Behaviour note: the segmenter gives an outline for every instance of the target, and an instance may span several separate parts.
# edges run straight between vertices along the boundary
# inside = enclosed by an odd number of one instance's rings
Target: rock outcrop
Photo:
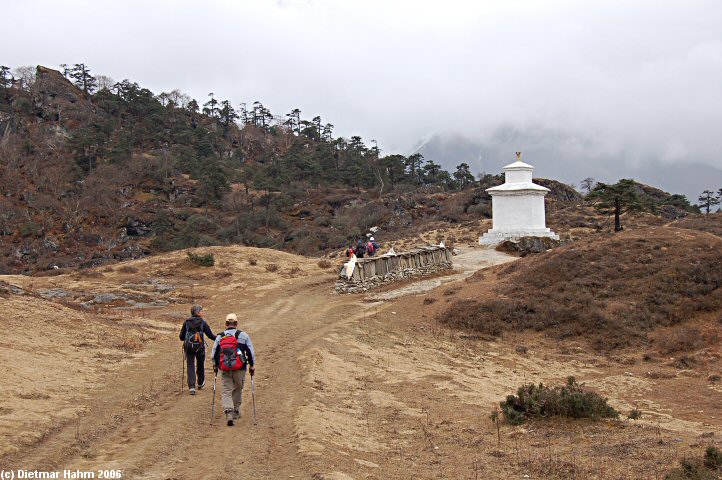
[[[521,256],[525,256],[531,253],[541,253],[558,246],[564,242],[548,237],[522,237],[518,239],[506,240],[498,245],[497,250],[513,253],[519,253]]]

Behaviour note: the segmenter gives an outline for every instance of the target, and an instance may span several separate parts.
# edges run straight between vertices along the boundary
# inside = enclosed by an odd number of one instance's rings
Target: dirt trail
[[[220,294],[206,302],[209,316],[218,317],[224,312],[235,311],[240,313],[244,330],[250,331],[259,357],[258,378],[256,388],[259,418],[258,427],[251,426],[250,388],[245,390],[244,417],[236,428],[221,427],[221,408],[216,408],[215,426],[209,425],[212,388],[206,388],[194,397],[179,394],[181,359],[176,330],[154,346],[155,352],[122,374],[91,407],[89,413],[80,420],[80,437],[87,448],[82,448],[73,456],[66,445],[76,443],[77,427],[72,425],[51,436],[40,446],[22,456],[22,467],[42,469],[51,465],[70,469],[121,468],[132,478],[198,478],[200,471],[209,478],[220,478],[243,463],[243,470],[257,478],[276,478],[280,475],[302,475],[302,462],[297,461],[293,427],[294,408],[302,396],[298,357],[317,338],[343,319],[353,318],[355,313],[346,302],[330,296],[328,286],[319,286],[309,289],[303,285],[293,285],[265,292],[266,302],[252,302]]]
[[[458,272],[440,279],[421,280],[394,291],[368,296],[332,294],[333,276],[310,261],[298,263],[301,275],[269,277],[259,266],[249,278],[213,277],[197,280],[193,294],[203,304],[214,331],[219,330],[226,312],[237,312],[242,328],[250,333],[257,353],[256,397],[258,404],[258,425],[252,426],[250,378],[244,391],[243,417],[233,429],[223,425],[219,391],[213,427],[209,423],[212,378],[195,397],[180,392],[181,356],[177,334],[186,305],[156,309],[158,337],[143,354],[109,373],[110,382],[98,384],[83,403],[83,415],[47,434],[41,442],[0,460],[0,467],[32,469],[122,469],[125,478],[153,479],[242,478],[268,479],[289,478],[343,479],[354,478],[504,478],[529,471],[536,478],[553,478],[530,452],[549,451],[549,432],[517,429],[508,434],[510,439],[532,442],[527,458],[517,450],[513,462],[510,444],[496,443],[496,433],[488,419],[488,407],[523,381],[548,381],[570,375],[593,377],[604,390],[603,375],[616,379],[624,373],[591,354],[572,359],[554,353],[556,348],[533,336],[510,337],[499,343],[481,342],[437,327],[417,294],[433,295],[438,305],[451,298],[432,289],[445,282],[466,279],[476,270],[515,259],[495,250],[465,249],[456,259]],[[559,435],[559,457],[574,459],[579,444],[587,444],[596,465],[579,478],[605,478],[605,463],[621,454],[613,448],[599,452],[593,437],[609,434],[599,425],[580,433],[580,427],[570,426],[570,434]],[[611,443],[662,441],[662,434],[632,429],[623,432]],[[661,461],[668,449],[651,445],[643,462]],[[695,432],[721,429],[690,417],[688,426]],[[288,258],[262,252],[283,268],[290,265]],[[532,344],[529,354],[520,355],[514,350],[519,343]],[[615,390],[621,399],[627,392]]]
[[[147,355],[120,369],[112,378],[112,382],[96,389],[79,419],[46,436],[43,442],[8,458],[16,467],[41,470],[65,468],[87,470],[114,468],[122,469],[129,478],[198,478],[200,471],[205,478],[222,478],[241,464],[245,474],[254,478],[307,477],[307,460],[298,454],[294,417],[311,393],[301,377],[306,354],[322,338],[341,326],[355,321],[375,306],[362,302],[361,296],[340,296],[332,294],[328,274],[318,274],[296,279],[287,279],[270,288],[214,289],[212,285],[197,285],[194,294],[201,298],[210,318],[221,319],[226,312],[235,311],[240,315],[242,327],[252,335],[259,362],[256,386],[259,425],[251,426],[250,388],[244,389],[243,418],[235,428],[223,427],[219,391],[214,426],[209,425],[212,384],[193,397],[180,393],[181,356],[175,328],[166,329],[160,341],[155,342]],[[460,255],[460,273],[452,276],[455,280],[474,272],[486,254],[471,253]],[[498,261],[498,252],[489,251],[494,258],[491,262]],[[218,331],[220,321],[216,320],[212,325]],[[174,309],[159,313],[173,313]]]

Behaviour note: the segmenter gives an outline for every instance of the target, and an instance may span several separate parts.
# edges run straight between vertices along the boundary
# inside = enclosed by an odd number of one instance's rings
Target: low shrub
[[[703,462],[704,462],[705,467],[716,470],[722,470],[722,451],[715,447],[710,446],[706,449]]]
[[[629,413],[627,417],[631,420],[636,420],[642,418],[642,413],[640,409],[634,408]]]
[[[248,264],[251,266],[256,266],[257,264],[257,259],[253,258],[249,258],[248,260]]]
[[[277,264],[272,263],[266,265],[265,268],[267,272],[271,272],[272,273],[278,271],[279,267]]]
[[[662,353],[666,354],[670,354],[678,352],[687,352],[696,350],[704,346],[704,338],[701,331],[697,328],[689,327],[681,327],[661,337],[658,341],[658,345]]]
[[[665,480],[715,480],[719,478],[719,472],[722,471],[722,452],[715,447],[709,446],[706,450],[703,459],[686,458],[681,460],[678,468],[672,470],[664,476]]]
[[[333,265],[331,262],[325,259],[321,259],[320,261],[319,259],[318,265],[320,268],[325,269],[331,268]]]
[[[198,266],[209,267],[214,266],[215,262],[214,256],[212,253],[206,254],[195,254],[189,251],[187,254],[189,261],[193,264]]]
[[[128,265],[122,265],[118,270],[120,273],[133,274],[138,272],[138,268]]]
[[[461,287],[459,286],[454,286],[445,290],[443,293],[444,296],[452,296],[459,292],[461,289]]]
[[[518,388],[517,395],[510,395],[503,401],[499,403],[505,419],[510,425],[519,425],[529,418],[534,417],[543,417],[560,416],[578,419],[583,418],[589,418],[596,420],[603,418],[618,418],[619,413],[607,403],[607,399],[594,392],[586,391],[573,377],[569,377],[566,385],[559,387],[549,387],[542,384],[526,384]]]

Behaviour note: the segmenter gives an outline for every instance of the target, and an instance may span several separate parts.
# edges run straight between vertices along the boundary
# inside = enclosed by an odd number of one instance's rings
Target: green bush
[[[517,395],[509,395],[500,405],[505,419],[509,424],[518,425],[531,417],[542,417],[561,416],[573,418],[590,418],[594,420],[602,418],[618,418],[619,414],[615,409],[608,405],[607,400],[594,392],[584,391],[583,387],[573,377],[569,377],[566,385],[559,387],[549,387],[542,384],[537,385],[527,384],[520,387],[517,391]]]
[[[708,469],[718,470],[722,469],[722,452],[714,446],[708,446],[705,452],[704,460],[704,464]]]
[[[187,253],[190,262],[194,264],[194,265],[208,267],[214,266],[215,262],[214,256],[212,253],[206,254],[202,254],[198,255],[191,252]]]
[[[703,460],[688,458],[682,459],[678,468],[672,470],[664,476],[665,480],[715,480],[721,478],[714,472],[720,472],[722,469],[722,452],[715,447],[709,446],[706,450]]]
[[[642,413],[640,409],[635,408],[633,409],[632,409],[628,415],[629,420],[636,420],[642,418]]]

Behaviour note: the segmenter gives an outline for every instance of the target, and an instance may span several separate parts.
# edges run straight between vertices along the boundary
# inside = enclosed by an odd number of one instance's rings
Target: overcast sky
[[[95,74],[106,74],[118,81],[128,77],[157,93],[177,88],[204,102],[208,91],[235,103],[261,101],[277,115],[298,107],[308,119],[316,115],[336,126],[339,135],[377,139],[384,153],[408,153],[420,139],[434,132],[455,132],[483,142],[502,127],[545,128],[581,138],[580,161],[593,162],[600,152],[632,167],[651,159],[663,162],[699,162],[722,169],[722,0],[632,0],[610,1],[522,0],[466,1],[372,0],[80,1],[2,0],[1,63],[12,67],[39,64],[55,68],[61,63],[86,62]]]

